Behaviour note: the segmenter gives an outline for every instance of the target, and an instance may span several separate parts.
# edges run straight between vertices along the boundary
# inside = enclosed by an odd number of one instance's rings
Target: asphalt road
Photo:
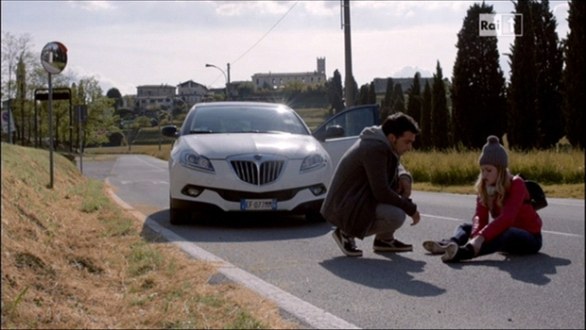
[[[423,240],[447,238],[458,224],[469,219],[474,209],[474,197],[464,195],[414,192],[413,197],[423,217],[417,226],[406,225],[397,232],[397,239],[414,244],[414,252],[391,254],[375,254],[372,250],[372,236],[356,244],[365,251],[362,258],[344,257],[331,237],[332,227],[326,223],[307,223],[303,217],[259,217],[224,215],[186,226],[170,226],[168,218],[168,175],[166,162],[144,155],[123,155],[118,157],[99,161],[83,159],[83,173],[87,176],[107,181],[118,198],[146,216],[145,225],[170,233],[170,240],[188,250],[193,249],[217,257],[237,267],[231,271],[251,275],[250,281],[259,280],[276,289],[274,297],[286,292],[293,309],[315,307],[336,323],[308,323],[309,327],[342,327],[355,326],[361,328],[478,328],[585,329],[584,200],[550,198],[548,207],[539,212],[544,221],[544,244],[541,254],[519,257],[496,254],[482,257],[466,263],[444,264],[438,256],[429,256],[421,246]]]

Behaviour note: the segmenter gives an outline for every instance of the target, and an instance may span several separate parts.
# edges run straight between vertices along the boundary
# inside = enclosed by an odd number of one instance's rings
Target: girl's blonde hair
[[[494,194],[492,197],[495,198],[497,204],[499,208],[502,208],[504,199],[508,190],[509,190],[511,183],[509,179],[509,172],[506,166],[495,166],[497,170],[497,177]],[[481,203],[490,209],[492,206],[489,201],[491,197],[482,178],[482,173],[480,173],[474,186],[475,190],[479,197],[481,201]]]

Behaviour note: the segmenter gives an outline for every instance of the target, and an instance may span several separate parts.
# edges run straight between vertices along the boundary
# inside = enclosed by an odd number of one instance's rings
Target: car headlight
[[[325,157],[324,157],[320,154],[313,154],[308,156],[304,159],[300,168],[300,172],[306,172],[320,168],[326,166],[327,161]]]
[[[192,151],[183,151],[180,156],[180,164],[188,168],[199,170],[202,170],[208,172],[215,172],[214,168],[210,160],[206,157],[198,154]]]

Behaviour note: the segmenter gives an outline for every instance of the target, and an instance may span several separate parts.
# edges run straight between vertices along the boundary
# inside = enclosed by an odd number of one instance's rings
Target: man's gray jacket
[[[397,206],[411,216],[416,212],[417,206],[409,198],[405,198],[397,193],[399,172],[399,156],[395,153],[380,126],[372,126],[364,129],[359,138],[344,154],[337,166],[328,191],[321,209],[321,213],[327,221],[341,229],[348,235],[358,238],[362,240],[375,220],[376,206],[381,203]]]

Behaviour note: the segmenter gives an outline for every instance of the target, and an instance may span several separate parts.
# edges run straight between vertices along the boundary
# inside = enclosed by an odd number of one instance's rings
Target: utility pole
[[[227,83],[226,87],[227,95],[227,100],[230,100],[231,96],[230,91],[230,63],[227,63]]]
[[[351,46],[351,38],[350,15],[350,0],[343,0],[343,20],[342,24],[344,29],[345,53],[345,106],[349,107],[354,105],[353,76],[352,69]]]

